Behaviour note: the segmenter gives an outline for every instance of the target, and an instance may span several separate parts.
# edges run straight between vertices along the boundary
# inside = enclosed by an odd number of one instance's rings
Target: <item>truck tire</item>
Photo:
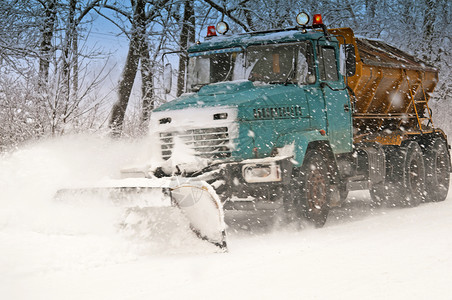
[[[303,216],[317,227],[322,227],[325,223],[329,212],[330,186],[330,180],[328,173],[327,162],[324,155],[319,151],[311,149],[307,152],[302,166],[297,178],[300,184],[300,200],[299,205]]]
[[[389,205],[405,207],[414,207],[419,205],[423,200],[425,196],[425,167],[421,148],[417,142],[411,141],[404,147],[396,148],[390,155],[389,160],[392,171],[391,178],[389,178],[389,185],[385,187],[384,195]]]
[[[426,174],[426,188],[427,201],[439,202],[445,200],[448,194],[450,177],[450,160],[446,144],[442,138],[435,138],[426,148],[424,152],[425,161],[424,159]]]
[[[339,184],[340,201],[340,203],[342,203],[347,199],[349,192],[347,189],[346,185],[344,184]]]

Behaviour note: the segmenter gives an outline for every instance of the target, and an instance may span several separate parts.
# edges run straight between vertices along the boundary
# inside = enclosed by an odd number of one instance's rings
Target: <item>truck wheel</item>
[[[347,189],[346,185],[344,184],[339,184],[340,201],[342,203],[347,199],[349,192]]]
[[[419,205],[425,196],[425,171],[424,162],[421,149],[418,143],[414,142],[410,142],[406,147],[396,149],[391,155],[389,160],[393,171],[392,177],[388,186],[385,187],[385,195],[390,205],[406,207],[414,207]]]
[[[325,223],[329,212],[330,184],[330,180],[327,169],[327,164],[323,156],[319,151],[313,150],[308,150],[299,174],[298,179],[301,186],[300,206],[304,217],[314,224],[317,227],[322,227]]]
[[[450,160],[447,149],[446,143],[440,138],[436,138],[427,147],[424,152],[425,156],[426,185],[427,200],[436,202],[443,201],[446,199],[448,193],[450,177]]]

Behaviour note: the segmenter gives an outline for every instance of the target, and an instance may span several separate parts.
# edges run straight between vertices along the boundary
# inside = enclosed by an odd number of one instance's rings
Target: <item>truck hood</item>
[[[240,107],[242,112],[248,111],[247,116],[239,116],[247,119],[252,116],[252,109],[256,108],[275,107],[287,104],[280,102],[284,99],[292,99],[296,93],[298,98],[300,97],[304,100],[297,103],[301,106],[305,107],[306,99],[302,88],[292,85],[285,86],[283,85],[256,85],[249,81],[237,81],[235,82],[225,82],[204,86],[196,93],[185,94],[178,98],[162,105],[153,111],[158,112],[191,108],[200,108],[221,106],[236,107]]]

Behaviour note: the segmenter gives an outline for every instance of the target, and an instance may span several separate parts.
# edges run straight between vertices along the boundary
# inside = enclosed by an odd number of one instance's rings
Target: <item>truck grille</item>
[[[178,137],[187,145],[195,150],[196,154],[201,157],[214,159],[221,158],[230,157],[232,152],[228,127],[219,127],[217,128],[209,128],[195,129],[179,132],[166,132],[160,133],[160,137],[162,153],[162,157],[166,160],[170,158],[172,154],[172,150],[174,146],[174,137]]]

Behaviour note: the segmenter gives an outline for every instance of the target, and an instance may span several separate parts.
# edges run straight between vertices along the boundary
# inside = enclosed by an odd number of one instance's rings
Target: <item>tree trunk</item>
[[[425,8],[423,22],[423,41],[425,46],[424,50],[423,57],[426,61],[431,62],[432,58],[434,33],[434,28],[435,14],[436,4],[434,0],[425,0]]]
[[[125,115],[133,85],[137,72],[140,56],[140,51],[143,40],[142,32],[145,25],[145,0],[137,0],[135,5],[132,23],[132,27],[131,38],[125,65],[118,85],[118,101],[113,105],[109,122],[109,128],[110,126],[112,136],[119,137],[122,132]]]
[[[372,19],[372,22],[374,22],[373,18],[374,19],[376,15],[376,0],[366,0],[365,3],[366,7],[367,15],[368,18]]]
[[[61,92],[61,99],[59,100],[63,102],[63,108],[61,112],[63,115],[67,115],[69,109],[71,92],[71,72],[74,56],[74,48],[73,42],[76,35],[76,29],[75,18],[76,6],[77,0],[70,0],[69,5],[68,19],[67,22],[68,22],[65,34],[65,41],[63,45],[62,66],[62,75],[61,73],[62,80],[60,88]],[[56,110],[59,108],[55,105],[54,109]],[[58,111],[56,115],[59,115]]]
[[[255,27],[254,22],[251,15],[250,9],[245,5],[244,8],[244,13],[246,21],[248,28],[252,31],[256,31],[256,25]]]
[[[355,13],[353,9],[352,5],[349,0],[346,0],[345,3],[345,8],[349,13],[355,28],[358,28],[358,21]]]
[[[56,19],[56,0],[48,0],[42,3],[44,10],[45,17],[42,25],[41,34],[40,53],[39,64],[38,85],[41,90],[47,85],[48,81],[49,74],[50,60],[52,56],[52,41]]]
[[[185,52],[187,50],[189,41],[194,43],[194,19],[193,0],[186,0],[184,6],[184,13],[182,22],[182,27],[180,37],[180,49],[182,52],[179,59],[179,70],[177,82],[177,96],[180,96],[184,91],[186,68],[188,59]]]
[[[151,112],[154,107],[154,94],[153,71],[153,67],[150,56],[148,44],[145,40],[142,45],[141,54],[141,66],[142,88],[142,102],[141,125],[145,127],[150,117]]]
[[[79,82],[79,76],[78,55],[78,34],[77,29],[76,29],[73,36],[73,63],[72,68],[73,68],[72,89],[72,95],[76,98],[78,94]]]

